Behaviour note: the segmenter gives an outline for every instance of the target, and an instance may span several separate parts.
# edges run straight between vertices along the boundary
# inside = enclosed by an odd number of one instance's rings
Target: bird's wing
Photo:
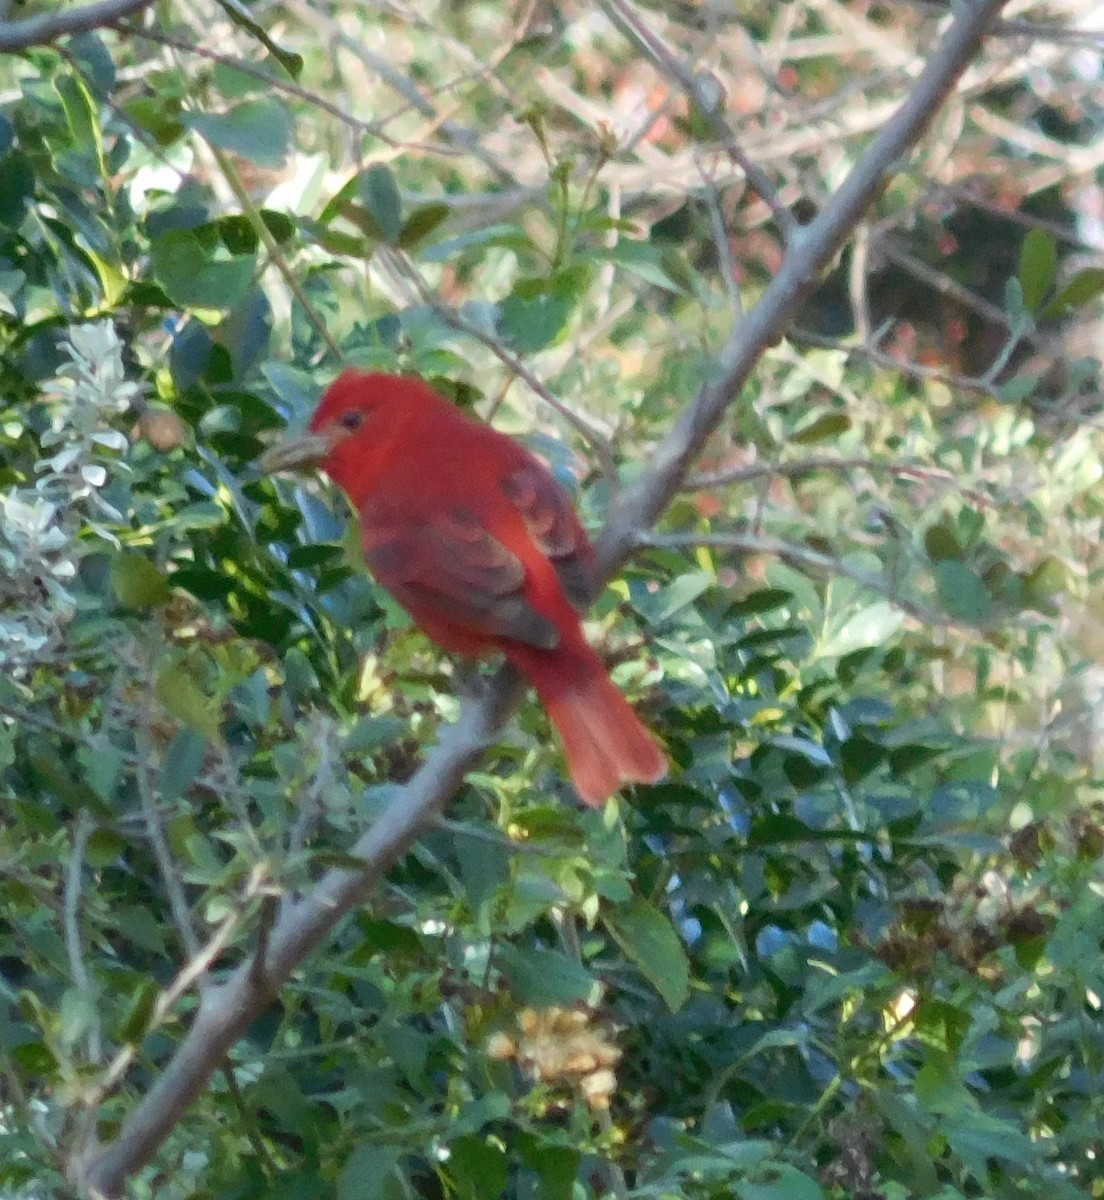
[[[473,514],[459,506],[412,524],[389,522],[380,515],[364,513],[364,548],[366,560],[375,575],[417,619],[437,629],[443,625],[486,637],[506,637],[544,650],[557,647],[560,636],[555,624],[535,610],[524,594],[525,567],[517,556],[488,532]]]
[[[534,541],[555,567],[566,596],[577,609],[584,609],[593,601],[596,589],[593,547],[567,495],[547,471],[535,463],[524,463],[503,480],[502,487],[507,497],[521,514]]]

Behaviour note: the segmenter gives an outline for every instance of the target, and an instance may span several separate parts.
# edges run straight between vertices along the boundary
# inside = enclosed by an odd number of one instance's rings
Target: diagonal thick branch
[[[0,20],[0,53],[10,53],[40,45],[46,45],[66,36],[83,33],[111,25],[150,6],[153,0],[102,0],[85,6],[12,21]]]
[[[459,721],[445,731],[418,771],[351,851],[365,864],[360,871],[331,870],[310,894],[286,907],[269,936],[263,966],[247,961],[222,985],[205,989],[192,1027],[158,1080],[126,1120],[114,1141],[73,1164],[75,1181],[87,1192],[115,1198],[129,1178],[151,1159],[239,1039],[305,957],[326,939],[337,923],[365,899],[402,854],[435,821],[473,763],[519,702],[524,690],[516,674],[504,668],[482,698],[464,704]],[[819,216],[792,240],[782,266],[757,305],[739,323],[721,349],[699,391],[652,457],[652,465],[616,502],[598,546],[601,573],[606,579],[624,562],[676,494],[697,455],[746,382],[763,351],[782,335],[798,304],[845,241],[899,159],[915,144],[976,53],[984,32],[1005,0],[971,0],[963,4],[912,90]]]

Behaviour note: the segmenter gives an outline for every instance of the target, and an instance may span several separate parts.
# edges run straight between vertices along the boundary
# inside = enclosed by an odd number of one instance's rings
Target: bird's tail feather
[[[574,786],[581,799],[590,806],[600,806],[624,785],[632,782],[656,783],[667,774],[667,759],[656,741],[611,680],[599,658],[587,646],[585,654],[574,661],[575,670],[564,672],[562,657],[554,670],[534,669],[534,662],[518,663],[529,676],[560,735]]]

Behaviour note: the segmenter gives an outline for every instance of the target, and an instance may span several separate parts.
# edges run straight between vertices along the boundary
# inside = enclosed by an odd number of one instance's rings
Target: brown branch
[[[602,0],[602,7],[613,23],[640,49],[646,54],[657,68],[685,92],[732,163],[740,169],[750,186],[769,208],[787,241],[793,237],[798,228],[798,222],[779,197],[777,190],[767,173],[750,158],[739,142],[723,113],[725,93],[719,81],[710,72],[696,72],[689,68],[644,21],[627,0]]]
[[[996,389],[988,377],[968,376],[904,359],[900,359],[868,343],[850,343],[807,330],[793,328],[787,332],[787,340],[797,345],[805,345],[839,352],[850,358],[861,357],[878,366],[917,380],[942,383],[959,391],[965,391],[991,397]]]
[[[472,765],[520,701],[523,691],[518,674],[505,667],[479,698],[463,704],[458,722],[445,730],[412,779],[401,789],[350,852],[364,863],[360,871],[332,870],[303,898],[285,907],[271,933],[261,982],[251,960],[237,969],[223,985],[206,988],[191,1028],[156,1082],[131,1112],[110,1145],[72,1166],[78,1185],[108,1197],[120,1196],[128,1179],[151,1160],[188,1108],[200,1096],[236,1041],[270,1002],[275,991],[350,911],[365,900],[397,860],[435,820]],[[897,113],[887,122],[835,196],[789,247],[785,260],[756,307],[739,323],[717,356],[705,383],[652,456],[652,465],[618,498],[599,544],[601,578],[608,578],[639,544],[640,538],[675,496],[694,459],[741,390],[765,349],[782,335],[794,311],[852,230],[898,160],[918,139],[977,51],[984,31],[1002,7],[1003,0],[964,0],[941,42]]]
[[[825,470],[847,472],[859,470],[886,474],[919,481],[937,483],[955,488],[980,506],[991,508],[1000,507],[992,497],[976,489],[963,485],[958,474],[948,470],[918,464],[858,457],[849,458],[822,456],[787,462],[760,463],[714,472],[696,474],[688,477],[683,486],[684,491],[698,491],[774,477],[793,477]]]
[[[15,52],[34,46],[50,44],[63,37],[87,32],[113,24],[150,6],[153,0],[101,0],[101,2],[67,11],[48,13],[20,20],[0,22],[0,52]]]

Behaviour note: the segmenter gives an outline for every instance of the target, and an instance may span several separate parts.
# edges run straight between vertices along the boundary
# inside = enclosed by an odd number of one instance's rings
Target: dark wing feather
[[[399,531],[364,514],[364,555],[374,574],[414,616],[436,624],[454,625],[489,637],[505,637],[542,649],[552,649],[560,642],[556,625],[536,611],[524,596],[525,569],[521,561],[482,527],[475,516],[460,507]]]
[[[549,473],[536,463],[526,463],[513,472],[502,482],[503,491],[521,514],[533,539],[548,558],[552,561],[568,599],[578,609],[584,609],[593,601],[596,590],[593,548],[565,492]]]

